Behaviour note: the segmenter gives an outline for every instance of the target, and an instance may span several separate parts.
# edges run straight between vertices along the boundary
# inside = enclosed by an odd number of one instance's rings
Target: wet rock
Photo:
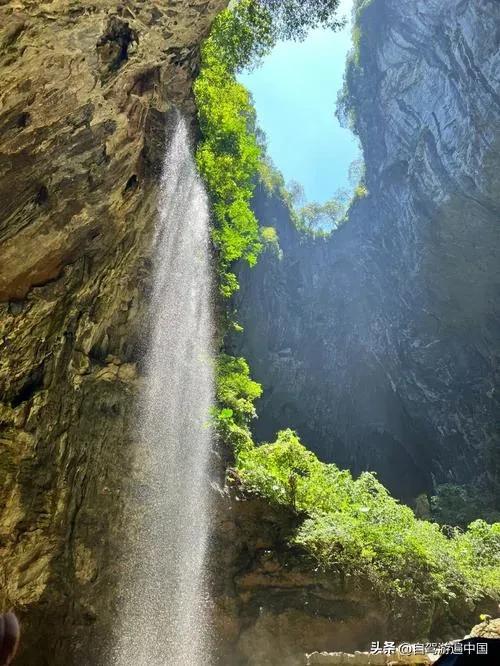
[[[120,19],[115,16],[111,16],[108,20],[106,31],[99,39],[97,43],[97,49],[101,66],[105,70],[113,72],[117,70],[129,58],[129,50],[134,42],[138,42],[138,36],[136,32],[130,28],[129,23]]]
[[[340,572],[322,570],[299,547],[289,545],[302,518],[286,507],[271,506],[263,499],[245,492],[234,476],[223,492],[218,495],[216,528],[212,542],[212,566],[213,630],[218,639],[216,663],[222,666],[304,666],[306,654],[316,653],[311,663],[387,664],[392,661],[383,654],[373,655],[370,662],[366,659],[372,642],[389,637],[398,645],[402,643],[452,640],[464,634],[478,615],[494,606],[491,600],[481,600],[476,607],[469,608],[460,600],[444,609],[428,599],[401,599],[397,607],[380,593],[375,592],[369,580],[344,575]],[[400,664],[429,664],[432,658],[412,660],[402,653]],[[343,660],[330,654],[340,652]]]
[[[282,664],[302,666],[304,653],[316,649],[332,650],[337,648],[352,650],[365,643],[367,636],[382,635],[387,631],[387,618],[382,602],[374,596],[368,584],[357,581],[355,585],[341,576],[321,574],[300,550],[290,548],[288,543],[297,525],[298,517],[289,510],[271,507],[264,500],[243,494],[233,488],[220,497],[218,519],[213,545],[214,623],[218,636],[218,662],[223,666],[272,666]]]
[[[133,408],[141,375],[137,365],[148,324],[146,315],[152,230],[155,218],[159,176],[158,161],[167,140],[165,121],[175,106],[189,115],[193,112],[191,86],[198,62],[199,46],[216,12],[226,4],[223,0],[184,0],[172,4],[172,14],[166,15],[163,2],[134,0],[126,3],[53,0],[49,2],[0,2],[0,76],[2,83],[0,110],[0,465],[0,605],[18,610],[24,634],[18,664],[95,665],[105,662],[106,649],[116,617],[115,579],[117,574],[117,555],[124,547],[128,527],[120,518],[125,483],[134,474],[130,452],[136,415]],[[173,64],[168,53],[175,48],[187,54],[181,63]]]

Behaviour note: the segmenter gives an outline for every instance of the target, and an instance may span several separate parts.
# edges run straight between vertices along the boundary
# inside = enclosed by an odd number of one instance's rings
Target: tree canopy
[[[339,190],[334,197],[322,204],[314,202],[304,205],[299,211],[302,224],[307,231],[314,232],[323,232],[328,233],[340,226],[345,217],[351,197],[347,190]]]
[[[230,9],[223,12],[217,17],[217,27],[211,36],[222,59],[230,70],[234,72],[253,68],[259,65],[263,57],[268,54],[278,40],[303,40],[311,28],[324,27],[336,30],[344,24],[337,15],[339,0],[238,0]]]
[[[254,0],[254,4],[267,11],[272,18],[273,32],[274,39],[287,39],[300,40],[304,38],[309,30],[318,27],[324,27],[336,30],[345,24],[337,15],[340,0]]]

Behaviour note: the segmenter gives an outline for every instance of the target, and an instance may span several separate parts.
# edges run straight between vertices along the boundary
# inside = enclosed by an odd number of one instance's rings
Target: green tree
[[[205,42],[202,52],[202,69],[194,87],[200,125],[203,135],[197,153],[197,164],[211,195],[215,221],[212,237],[219,251],[219,291],[225,297],[229,297],[238,287],[236,277],[230,267],[238,259],[244,259],[251,265],[255,264],[261,247],[258,223],[250,207],[250,203],[261,158],[261,151],[256,136],[255,112],[250,95],[244,86],[238,83],[234,75],[235,53],[227,46],[248,40],[243,23],[234,20],[233,12],[226,10],[216,17],[209,39]]]
[[[302,229],[310,233],[329,233],[339,227],[342,223],[345,217],[350,201],[350,193],[346,190],[339,190],[334,197],[323,204],[315,203],[308,203],[299,210],[299,222]]]
[[[322,26],[335,30],[344,25],[344,21],[338,19],[337,14],[339,0],[237,0],[231,8],[222,12],[216,19],[216,30],[212,32],[211,38],[227,67],[234,73],[242,70],[255,68],[261,63],[262,59],[280,39],[303,40],[310,29]]]
[[[224,10],[217,16],[209,39],[220,61],[224,63],[227,70],[233,74],[244,69],[251,69],[259,65],[262,59],[275,45],[276,37],[272,14],[256,0],[238,0],[231,9]]]
[[[299,207],[303,206],[305,203],[305,192],[304,188],[302,184],[295,180],[290,180],[287,186],[288,192],[291,198],[291,200],[294,206]]]
[[[261,9],[267,10],[272,19],[273,39],[287,39],[300,40],[304,38],[309,30],[319,27],[331,28],[335,30],[343,26],[345,22],[337,17],[337,13],[339,5],[339,0],[255,0],[255,4],[259,5]]]

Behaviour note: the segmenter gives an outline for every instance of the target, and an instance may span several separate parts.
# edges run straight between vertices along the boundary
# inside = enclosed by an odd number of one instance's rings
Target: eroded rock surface
[[[0,202],[0,519],[1,605],[17,609],[23,625],[23,642],[18,664],[104,664],[103,649],[116,616],[113,599],[116,558],[127,526],[121,524],[121,484],[131,473],[130,445],[141,341],[147,328],[146,306],[149,287],[150,234],[155,219],[158,183],[167,130],[176,108],[192,114],[191,84],[197,67],[200,44],[216,12],[227,3],[222,0],[127,0],[118,4],[107,0],[15,0],[0,2]]]
[[[219,519],[214,541],[214,593],[216,634],[220,637],[217,652],[219,666],[303,666],[305,652],[316,650],[332,651],[336,649],[353,650],[365,644],[369,636],[383,634],[387,630],[388,619],[383,603],[373,595],[368,584],[352,583],[347,578],[320,573],[313,562],[307,559],[299,549],[290,548],[288,542],[300,519],[290,510],[271,507],[266,501],[241,492],[233,483],[221,499]]]
[[[236,302],[245,331],[234,339],[234,351],[247,357],[256,379],[265,385],[255,429],[258,439],[272,440],[279,428],[292,427],[320,457],[355,470],[375,469],[384,483],[405,500],[432,489],[435,483],[482,481],[485,489],[498,499],[500,471],[498,422],[499,398],[500,319],[497,299],[500,290],[500,56],[498,52],[500,5],[496,0],[480,2],[412,0],[373,0],[365,4],[359,21],[360,37],[359,63],[350,80],[353,115],[365,154],[368,196],[354,203],[349,222],[329,239],[306,240],[295,231],[284,205],[258,192],[254,206],[263,224],[277,227],[283,259],[268,251],[255,269],[241,271],[242,288]]]
[[[304,666],[305,654],[342,652],[346,654],[370,650],[371,642],[389,640],[403,643],[453,640],[464,635],[481,613],[493,613],[498,606],[493,600],[483,599],[475,603],[465,603],[462,598],[444,607],[434,600],[423,598],[390,600],[389,596],[375,592],[370,581],[321,569],[314,560],[298,547],[289,545],[303,517],[284,507],[272,506],[266,501],[245,491],[236,474],[230,474],[225,492],[220,495],[218,516],[213,541],[213,586],[215,646],[218,666]],[[367,660],[361,657],[360,664],[368,664]]]

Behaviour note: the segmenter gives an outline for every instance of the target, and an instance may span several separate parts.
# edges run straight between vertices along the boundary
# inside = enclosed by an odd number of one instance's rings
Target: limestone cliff
[[[443,481],[466,482],[481,478],[488,489],[499,488],[500,468],[498,449],[500,326],[498,299],[500,284],[500,61],[499,48],[500,4],[495,0],[473,3],[460,0],[373,0],[363,3],[358,20],[359,50],[348,69],[348,112],[364,148],[368,196],[353,203],[348,223],[327,239],[305,239],[294,229],[284,203],[259,191],[254,206],[263,224],[277,227],[283,259],[268,251],[256,269],[239,271],[242,288],[236,303],[245,332],[233,340],[234,351],[248,357],[255,378],[265,385],[255,430],[260,439],[271,440],[279,427],[293,427],[320,456],[355,470],[374,469],[391,489],[407,500]]]
[[[157,189],[169,115],[175,107],[192,114],[191,85],[196,71],[200,44],[216,12],[228,3],[223,0],[123,0],[120,4],[106,0],[3,0],[0,4],[0,201],[0,518],[1,606],[18,610],[24,628],[20,664],[99,664],[114,614],[112,597],[116,556],[120,543],[121,479],[130,474],[130,420],[137,380],[137,360],[146,321],[145,310],[149,288],[149,242],[156,211]]]

